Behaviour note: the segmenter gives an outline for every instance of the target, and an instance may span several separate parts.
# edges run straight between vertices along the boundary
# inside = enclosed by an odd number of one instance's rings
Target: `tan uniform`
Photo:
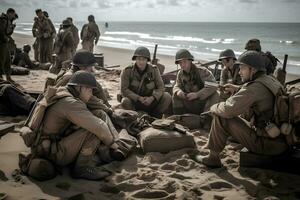
[[[42,131],[42,140],[38,148],[39,156],[42,157],[44,156],[54,162],[58,165],[63,166],[67,165],[76,160],[76,159],[79,154],[88,155],[95,153],[100,142],[104,143],[106,146],[110,146],[117,138],[117,132],[109,127],[111,123],[110,121],[104,121],[99,118],[90,111],[88,109],[85,103],[72,95],[65,87],[62,87],[57,89],[56,98],[60,99],[53,105],[47,109],[43,122]],[[92,111],[96,113],[96,110]]]
[[[121,93],[123,97],[121,104],[124,109],[135,110],[141,110],[153,115],[158,116],[162,114],[169,108],[171,101],[171,96],[166,92],[164,92],[164,85],[159,71],[157,67],[147,64],[147,65],[143,73],[139,72],[136,65],[132,65],[127,67],[122,71],[121,76]],[[151,105],[147,106],[144,105],[138,101],[138,97],[148,97],[153,96],[155,100],[153,101]]]
[[[220,85],[224,85],[230,83],[236,85],[243,85],[242,80],[239,74],[239,65],[235,64],[233,65],[233,69],[231,70],[227,68],[223,68],[221,72],[220,81]],[[222,89],[220,92],[220,99],[221,101],[225,101],[226,99],[230,97],[230,94],[224,93]]]
[[[2,13],[0,17],[0,61],[0,75],[5,74],[9,76],[10,76],[11,72],[11,61],[9,47],[9,43],[12,38],[11,39],[11,35],[13,32],[14,28],[11,22],[8,18],[6,14]]]
[[[34,36],[38,38],[39,42],[39,53],[40,59],[38,60],[42,63],[51,62],[52,58],[53,40],[56,34],[56,31],[54,26],[52,22],[49,18],[43,17],[44,18],[39,18],[34,22],[32,30]]]
[[[274,96],[269,89],[264,86],[263,84],[258,82],[260,80],[266,82],[274,87],[274,91],[281,87],[279,82],[272,77],[260,73],[254,81],[244,84],[239,91],[224,102],[213,105],[210,110],[214,113],[213,120],[208,143],[208,147],[211,151],[219,153],[224,149],[228,137],[231,136],[250,151],[256,153],[270,155],[280,154],[287,150],[288,147],[283,136],[281,135],[274,139],[268,136],[268,135],[264,129],[267,122],[272,121],[274,102]]]
[[[176,83],[173,89],[173,114],[181,114],[190,113],[199,114],[203,112],[209,110],[210,106],[218,102],[219,98],[217,91],[217,87],[211,87],[205,85],[205,81],[212,82],[216,82],[214,77],[211,72],[207,69],[202,67],[198,68],[193,63],[189,73],[187,73],[182,70],[180,70],[177,76]],[[181,91],[187,94],[192,92],[196,92],[198,97],[197,99],[190,101],[181,99],[176,95]]]
[[[78,29],[74,24],[70,27],[70,31],[72,32],[74,40],[74,47],[72,51],[72,57],[75,53],[79,43],[79,38]]]
[[[71,77],[75,72],[72,68],[65,73],[59,77],[57,79],[55,82],[55,86],[57,87],[66,86],[69,81]],[[110,105],[108,101],[107,97],[101,85],[97,81],[97,88],[93,89],[93,95],[98,98],[101,99],[106,106],[110,107]],[[91,99],[89,103],[91,103],[92,100]]]
[[[97,43],[99,39],[100,35],[100,32],[98,26],[95,22],[89,22],[89,23],[84,25],[82,28],[81,32],[82,48],[89,51],[93,53],[94,43]]]
[[[51,73],[58,74],[62,67],[62,63],[67,60],[70,60],[72,57],[72,53],[74,49],[75,43],[75,41],[73,37],[73,33],[72,33],[70,28],[66,28],[68,29],[61,29],[57,35],[55,40],[54,49],[57,56],[55,64],[50,70]]]

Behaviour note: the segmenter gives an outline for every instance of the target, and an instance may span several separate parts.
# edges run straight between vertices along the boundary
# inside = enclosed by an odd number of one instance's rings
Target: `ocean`
[[[101,34],[99,45],[109,47],[129,49],[133,50],[139,46],[146,46],[153,52],[155,44],[158,44],[158,53],[166,55],[174,56],[177,50],[183,48],[189,49],[195,57],[197,59],[210,61],[218,58],[220,52],[225,49],[229,48],[234,50],[237,56],[241,54],[244,50],[245,43],[252,38],[257,38],[261,40],[262,51],[269,51],[278,58],[282,63],[285,54],[289,54],[287,71],[292,74],[300,74],[300,23],[228,23],[184,22],[108,22],[108,28],[105,27],[105,22],[97,22],[100,28]],[[15,32],[31,35],[32,22],[26,23],[17,22]],[[80,31],[85,22],[75,22],[75,24]],[[55,27],[58,29],[60,23],[55,23]]]

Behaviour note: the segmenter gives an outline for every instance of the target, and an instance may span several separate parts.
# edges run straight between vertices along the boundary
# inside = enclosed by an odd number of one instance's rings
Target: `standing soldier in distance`
[[[12,23],[12,22],[16,17],[16,13],[14,9],[10,8],[9,8],[6,13],[2,13],[0,17],[0,66],[0,71],[1,75],[0,79],[2,77],[2,73],[6,75],[6,80],[8,81],[12,81],[11,76],[11,59],[10,55],[9,46],[8,46],[11,39],[11,34],[13,33],[14,27]]]
[[[78,28],[74,25],[73,20],[71,17],[68,17],[67,20],[69,20],[71,23],[70,31],[72,32],[74,40],[74,47],[72,51],[72,55],[73,57],[77,49],[79,43],[79,39]]]
[[[53,38],[55,37],[56,33],[55,27],[50,19],[44,16],[43,12],[41,9],[37,9],[36,12],[38,19],[34,22],[32,30],[34,36],[35,34],[38,39],[39,39],[39,45],[40,63],[42,63],[51,62],[52,58]]]
[[[82,43],[82,48],[87,50],[93,53],[94,44],[96,45],[98,42],[100,36],[100,32],[97,24],[96,23],[93,15],[89,15],[88,18],[88,23],[83,26],[80,34],[81,36]]]

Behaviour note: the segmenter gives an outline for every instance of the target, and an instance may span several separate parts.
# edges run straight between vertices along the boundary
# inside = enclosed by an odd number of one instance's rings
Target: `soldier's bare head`
[[[43,11],[40,9],[36,9],[35,11],[36,15],[40,18],[44,16]]]
[[[70,21],[72,23],[73,23],[73,19],[70,17],[65,18]]]
[[[8,8],[6,13],[9,19],[11,20],[16,19],[16,15],[17,15],[14,9],[13,8],[9,8],[9,10]]]
[[[94,16],[93,15],[89,15],[88,18],[89,23],[90,22],[94,22],[95,20]]]

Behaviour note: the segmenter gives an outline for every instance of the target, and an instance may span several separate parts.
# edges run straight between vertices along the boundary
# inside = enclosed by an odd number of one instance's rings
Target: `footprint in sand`
[[[138,191],[132,195],[132,197],[140,199],[140,198],[149,199],[164,199],[170,195],[166,192],[162,190],[151,190],[146,189]]]
[[[201,187],[201,189],[209,191],[212,190],[228,189],[232,189],[233,187],[232,185],[226,182],[218,181],[214,182],[212,182],[208,184]]]
[[[185,176],[178,173],[172,173],[172,175],[171,173],[169,177],[174,178],[181,180],[190,179],[190,177]]]
[[[181,159],[176,161],[177,164],[185,167],[189,166],[189,164],[188,160],[184,159]]]
[[[163,164],[160,168],[162,170],[168,170],[172,171],[175,170],[175,166],[171,164],[167,163]]]

